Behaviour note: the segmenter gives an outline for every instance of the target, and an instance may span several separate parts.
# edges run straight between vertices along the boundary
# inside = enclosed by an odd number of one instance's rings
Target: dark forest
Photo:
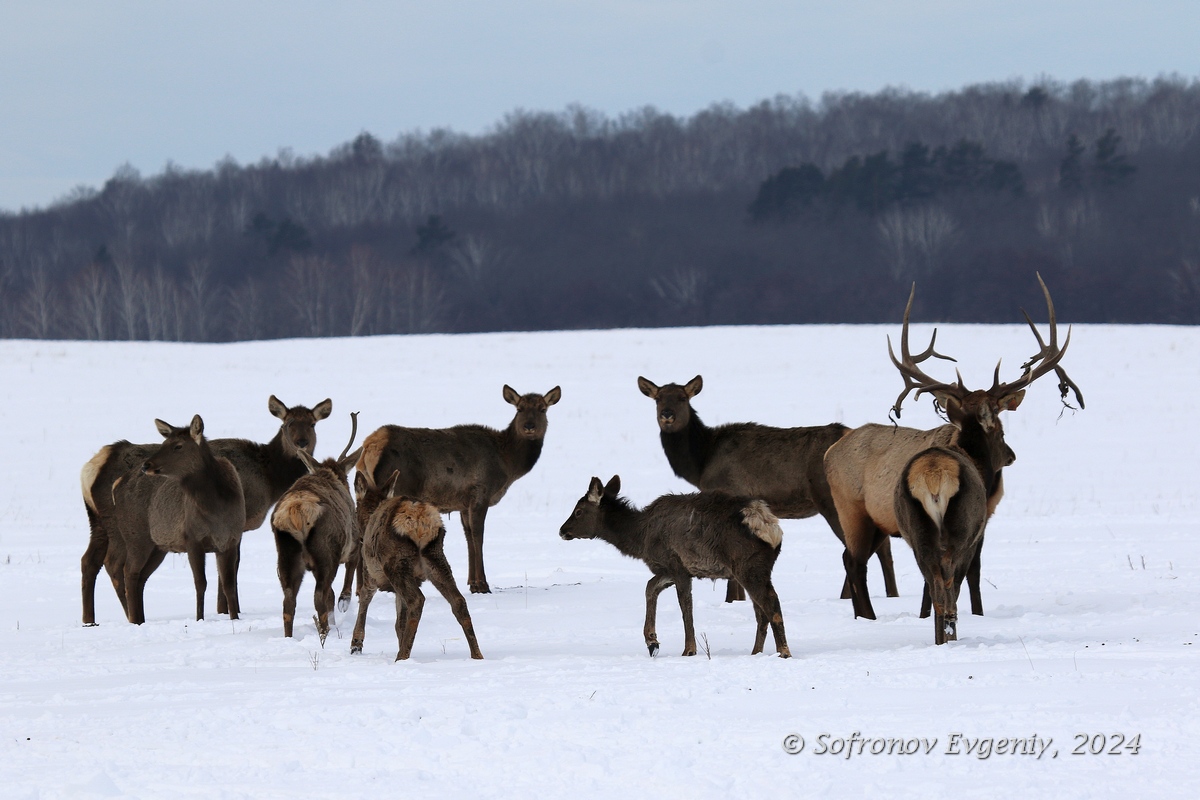
[[[1065,322],[1200,323],[1200,81],[1162,77],[1152,81],[996,83],[934,95],[899,90],[774,99],[746,109],[717,105],[684,119],[646,108],[613,119],[579,107],[556,113],[513,112],[482,136],[439,131],[403,134],[388,143],[365,133],[324,156],[299,158],[286,151],[251,165],[225,160],[210,170],[188,171],[171,165],[150,178],[123,166],[101,188],[81,187],[48,207],[0,215],[0,334],[5,337],[217,341],[286,337],[684,325],[896,322],[914,280],[920,285],[914,319],[968,322],[1019,322],[1016,307],[1040,308],[1035,272],[1045,277]]]

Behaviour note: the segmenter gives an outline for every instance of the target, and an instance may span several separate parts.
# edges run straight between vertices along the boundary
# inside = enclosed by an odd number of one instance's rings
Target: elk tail
[[[949,452],[937,448],[921,454],[910,462],[907,477],[907,486],[910,496],[921,505],[940,533],[950,500],[958,493],[960,486],[960,464]]]
[[[297,491],[282,498],[276,506],[271,518],[272,528],[289,534],[300,543],[304,544],[310,531],[325,510],[317,495],[306,491]]]
[[[765,502],[761,500],[753,500],[743,508],[742,513],[744,522],[752,534],[774,548],[778,548],[781,543],[783,534],[778,519],[773,513]]]
[[[98,513],[93,495],[93,489],[99,474],[107,462],[111,454],[111,446],[104,446],[83,467],[81,471],[81,485],[84,502],[93,513]]]

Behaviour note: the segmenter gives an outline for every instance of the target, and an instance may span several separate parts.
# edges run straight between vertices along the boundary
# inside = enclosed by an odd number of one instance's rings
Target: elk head
[[[382,487],[376,486],[369,474],[363,471],[356,471],[354,485],[359,530],[365,532],[368,522],[375,511],[384,501],[393,497],[400,472],[396,469]]]
[[[657,420],[662,433],[673,433],[686,429],[690,423],[692,414],[690,400],[702,390],[702,376],[698,375],[682,387],[674,383],[660,387],[643,377],[637,379],[638,386],[642,393],[656,402]]]
[[[915,292],[915,283],[905,310],[901,340],[901,359],[897,360],[888,337],[889,356],[903,377],[905,386],[891,410],[895,417],[900,418],[902,401],[915,389],[917,398],[924,393],[932,394],[940,408],[944,410],[950,422],[962,431],[968,445],[972,439],[986,444],[991,464],[984,464],[994,472],[1015,461],[1015,453],[1004,443],[1000,412],[1015,410],[1024,398],[1026,388],[1040,377],[1054,370],[1059,379],[1059,390],[1065,405],[1068,392],[1073,392],[1080,408],[1085,406],[1079,389],[1059,365],[1070,341],[1070,328],[1061,348],[1058,344],[1056,314],[1050,294],[1039,273],[1038,280],[1047,303],[1049,323],[1049,343],[1044,340],[1028,314],[1021,310],[1039,345],[1039,351],[1022,365],[1022,373],[1015,381],[1000,383],[1000,362],[995,368],[993,384],[988,390],[970,390],[965,387],[960,373],[955,384],[948,384],[935,380],[922,371],[918,365],[931,357],[954,361],[955,359],[935,352],[936,328],[927,349],[914,356],[910,353],[908,344],[909,318]]]
[[[565,540],[581,538],[593,539],[597,537],[600,527],[601,500],[605,498],[615,500],[620,492],[620,478],[615,474],[605,486],[597,476],[592,478],[587,492],[577,503],[570,517],[560,526],[560,537]]]
[[[160,447],[143,462],[141,469],[144,474],[158,476],[179,477],[198,471],[203,466],[204,428],[202,418],[196,414],[188,427],[175,427],[159,419],[155,419],[155,424],[164,441]]]
[[[506,384],[503,388],[503,396],[506,402],[516,407],[517,412],[512,424],[513,428],[519,436],[531,440],[539,440],[544,438],[547,427],[546,413],[549,406],[556,404],[561,399],[561,388],[556,386],[544,395],[533,393],[521,395]]]
[[[311,410],[303,406],[287,407],[273,395],[268,399],[268,407],[271,414],[283,422],[280,431],[281,439],[285,453],[291,457],[302,451],[312,456],[316,443],[315,424],[329,416],[332,410],[331,400],[327,399],[317,405]]]

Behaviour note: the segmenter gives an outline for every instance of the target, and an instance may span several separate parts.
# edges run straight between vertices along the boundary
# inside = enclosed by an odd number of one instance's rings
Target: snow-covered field
[[[641,635],[646,569],[602,542],[562,541],[556,532],[592,476],[621,475],[625,494],[640,504],[688,486],[673,476],[658,445],[653,405],[634,385],[639,374],[661,384],[703,374],[706,386],[694,406],[708,424],[746,420],[778,425],[882,422],[902,383],[886,355],[885,336],[900,326],[697,329],[288,341],[215,346],[1,341],[0,516],[0,797],[577,797],[921,796],[1191,797],[1200,783],[1200,491],[1194,466],[1200,435],[1193,413],[1200,378],[1200,332],[1191,328],[1077,326],[1064,365],[1085,393],[1087,410],[1062,413],[1052,376],[1036,384],[1004,425],[1018,461],[1005,472],[1007,494],[987,532],[983,563],[985,617],[962,616],[959,641],[935,648],[932,621],[917,618],[921,580],[908,547],[894,541],[901,598],[887,599],[874,560],[869,575],[878,621],[855,620],[841,589],[840,546],[822,520],[784,521],[785,541],[775,574],[793,659],[749,655],[754,625],[750,604],[722,604],[724,586],[696,583],[696,626],[712,653],[682,659],[682,630],[673,591],[659,601],[660,656],[648,658]],[[467,595],[485,661],[473,661],[447,606],[432,588],[411,661],[397,664],[390,595],[372,604],[364,655],[348,654],[353,607],[322,650],[312,623],[311,576],[302,587],[296,639],[283,639],[273,540],[267,529],[245,535],[240,583],[242,619],[216,616],[213,562],[205,622],[191,620],[193,587],[185,556],[170,556],[147,585],[145,626],[128,625],[104,576],[97,585],[97,628],[80,625],[79,563],[88,535],[78,484],[79,468],[100,446],[118,438],[155,441],[154,417],[180,425],[201,412],[209,435],[268,439],[277,428],[266,397],[311,405],[331,395],[335,414],[319,426],[318,456],[338,453],[349,434],[349,411],[360,411],[360,437],[384,422],[437,427],[469,421],[505,426],[513,411],[500,397],[505,382],[524,393],[562,386],[540,462],[488,516],[486,559],[493,595]],[[938,349],[958,357],[967,383],[988,386],[995,360],[1003,355],[1009,380],[1034,348],[1028,329],[1016,326],[943,326]],[[456,516],[448,521],[447,549],[460,586],[466,587],[465,542]],[[927,402],[909,403],[903,423],[925,427],[939,424]],[[789,733],[804,737],[804,752],[789,756],[782,745]],[[923,345],[929,326],[916,326],[914,343]],[[879,738],[904,740],[905,756]]]

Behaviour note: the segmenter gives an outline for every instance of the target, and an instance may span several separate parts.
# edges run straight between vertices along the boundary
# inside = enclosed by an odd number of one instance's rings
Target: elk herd
[[[691,404],[704,385],[699,375],[682,385],[637,378],[639,391],[654,401],[662,448],[672,471],[699,491],[663,496],[641,509],[620,496],[620,476],[592,481],[558,532],[563,540],[601,539],[649,567],[644,638],[650,656],[659,651],[655,622],[659,594],[674,584],[683,620],[685,656],[697,654],[691,590],[693,578],[727,579],[727,602],[750,598],[757,622],[753,653],[762,652],[769,627],[779,656],[790,657],[772,572],[783,540],[779,520],[822,516],[844,547],[842,597],[851,601],[854,616],[875,619],[866,581],[869,558],[878,558],[888,597],[897,596],[890,538],[901,538],[910,546],[924,580],[920,616],[933,615],[936,645],[957,639],[957,597],[965,579],[973,614],[984,614],[979,583],[984,530],[1003,494],[1002,470],[1016,460],[1004,437],[1000,413],[1018,408],[1029,385],[1053,370],[1064,404],[1070,392],[1082,409],[1082,394],[1060,365],[1071,335],[1059,345],[1053,301],[1039,276],[1049,315],[1048,341],[1025,314],[1039,348],[1012,382],[1001,382],[998,363],[991,388],[976,390],[930,377],[920,366],[930,358],[954,360],[935,351],[936,329],[928,347],[914,356],[909,349],[909,321],[915,286],[905,309],[898,360],[888,340],[888,353],[904,384],[891,412],[897,419],[908,395],[931,395],[949,424],[929,430],[877,424],[779,428],[744,422],[707,427]],[[145,622],[144,584],[169,553],[186,553],[194,580],[197,620],[205,617],[206,553],[217,555],[217,611],[237,619],[241,536],[270,520],[278,555],[284,635],[292,637],[298,593],[306,571],[313,573],[316,629],[323,645],[333,620],[335,573],[346,567],[337,608],[346,612],[357,580],[358,610],[350,652],[362,652],[368,606],[378,589],[395,595],[398,660],[409,658],[423,609],[422,583],[427,580],[444,596],[465,635],[472,658],[482,658],[469,611],[444,552],[443,512],[458,511],[468,546],[467,583],[471,593],[490,593],[483,557],[485,517],[516,480],[534,469],[543,448],[549,407],[561,401],[561,389],[521,395],[506,385],[502,396],[517,412],[503,431],[476,424],[434,430],[385,424],[354,449],[358,416],[353,414],[350,440],[336,459],[315,460],[316,424],[332,414],[332,402],[290,407],[271,395],[267,407],[282,425],[265,445],[241,439],[206,439],[200,415],[181,428],[155,419],[162,444],[135,444],[122,440],[102,447],[82,468],[81,483],[91,538],[81,561],[83,623],[95,625],[95,579],[105,570],[130,623]]]

